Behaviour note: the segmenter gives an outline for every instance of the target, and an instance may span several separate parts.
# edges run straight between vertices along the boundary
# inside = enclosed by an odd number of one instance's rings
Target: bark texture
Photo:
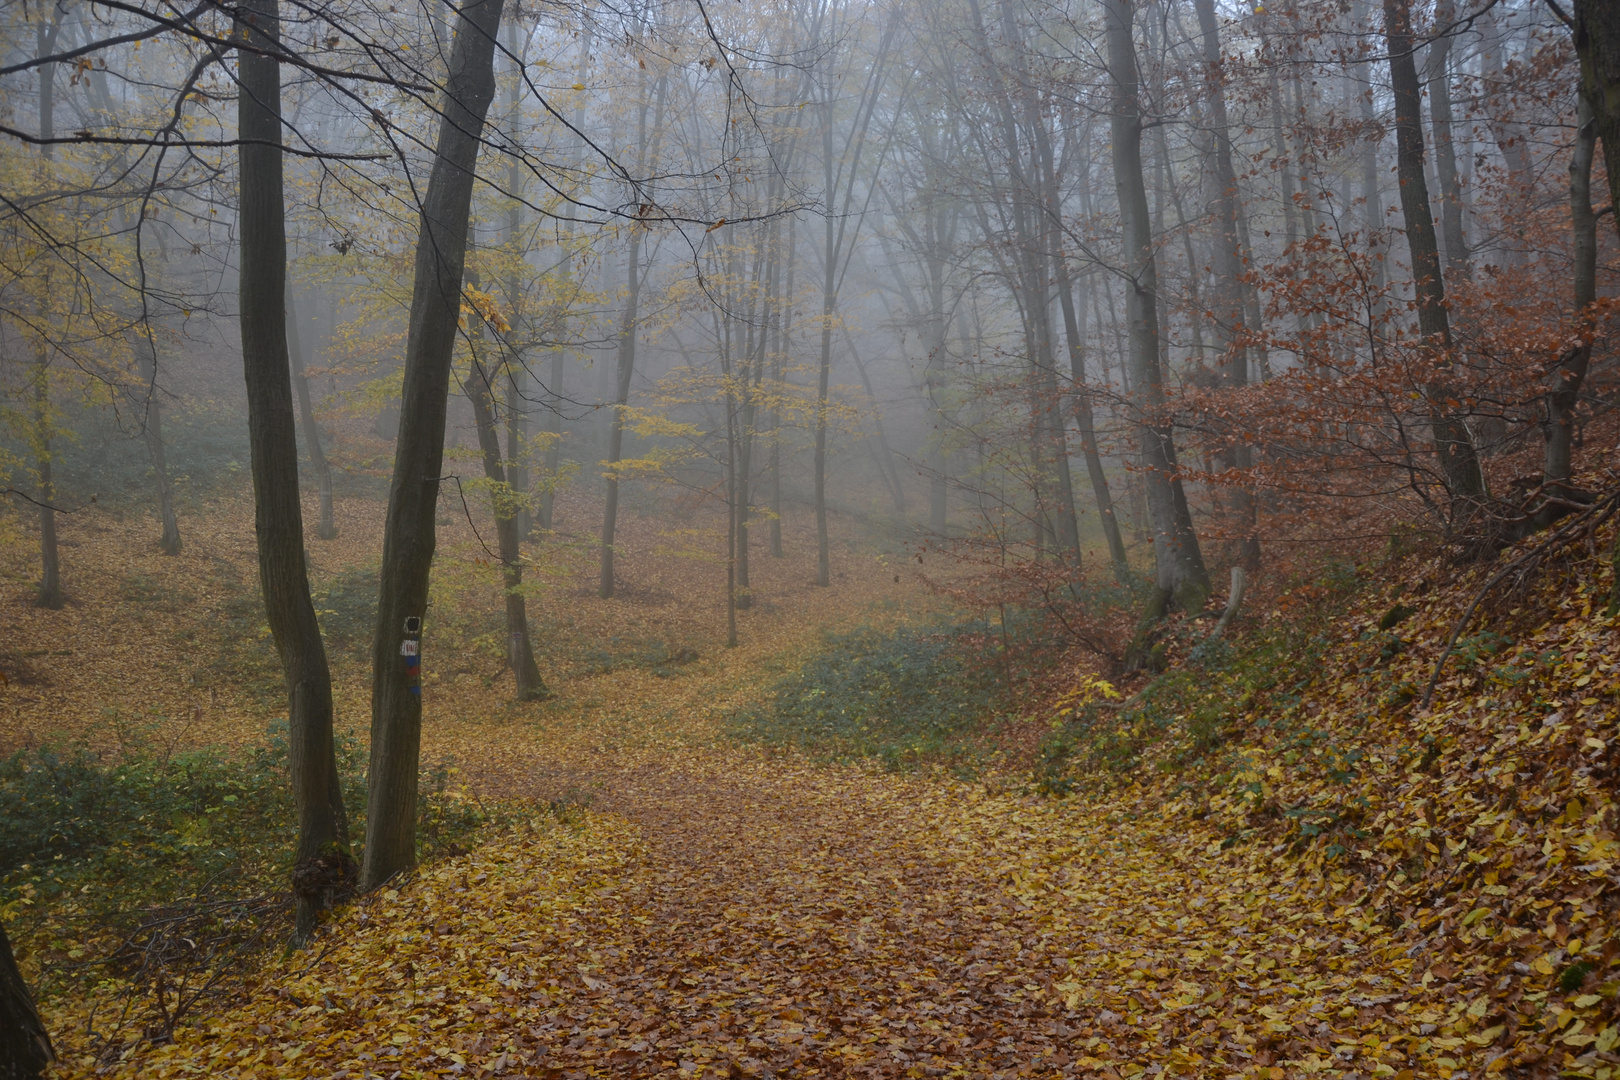
[[[475,329],[472,334],[471,367],[466,388],[473,407],[485,476],[493,485],[491,498],[501,564],[507,636],[507,662],[515,677],[517,701],[541,700],[549,694],[535,660],[526,615],[526,604],[523,592],[521,541],[519,510],[527,494],[514,483],[503,460],[494,405],[494,381],[498,378],[482,358],[483,334]]]
[[[288,347],[294,386],[296,390],[300,415],[306,446],[317,481],[319,496],[319,519],[316,531],[317,537],[324,540],[336,539],[339,534],[334,520],[333,489],[330,466],[325,456],[319,429],[313,409],[303,352],[302,341],[294,298],[289,294],[287,298],[286,315]]]
[[[1215,291],[1211,308],[1216,336],[1221,350],[1220,370],[1222,386],[1236,391],[1248,383],[1247,327],[1243,278],[1247,268],[1243,245],[1243,213],[1236,174],[1224,91],[1225,73],[1213,0],[1194,0],[1202,41],[1203,57],[1206,67],[1206,98],[1212,137],[1214,248]],[[1235,554],[1237,562],[1251,569],[1258,567],[1260,551],[1255,533],[1256,507],[1252,491],[1236,485],[1228,490],[1227,504],[1232,526],[1239,532]],[[1224,468],[1242,471],[1252,466],[1250,446],[1234,439],[1221,448],[1220,463]]]
[[[1584,93],[1593,111],[1597,134],[1603,148],[1607,168],[1611,205],[1620,207],[1620,5],[1610,0],[1574,0],[1574,33],[1576,50],[1580,60]],[[1612,217],[1620,235],[1620,212]]]
[[[50,1038],[40,1018],[32,995],[17,965],[4,925],[0,922],[0,1080],[30,1080],[41,1075],[55,1057]]]
[[[1448,363],[1452,342],[1442,269],[1424,167],[1424,140],[1421,115],[1422,90],[1413,55],[1414,46],[1408,0],[1384,0],[1391,83],[1394,93],[1397,142],[1397,169],[1406,236],[1410,252],[1420,331],[1431,349],[1439,353],[1443,365]],[[1437,382],[1427,387],[1434,444],[1444,483],[1451,500],[1453,519],[1466,516],[1486,491],[1473,440],[1462,416],[1451,406],[1452,395],[1449,388]]]
[[[1178,473],[1159,366],[1158,283],[1141,155],[1142,120],[1129,0],[1104,0],[1104,12],[1112,93],[1111,114],[1114,177],[1120,207],[1127,297],[1127,367],[1130,377],[1129,402],[1139,434],[1139,455],[1152,534],[1158,591],[1184,611],[1199,612],[1212,590]]]
[[[1597,222],[1590,196],[1591,176],[1597,137],[1594,111],[1583,93],[1579,102],[1577,136],[1569,167],[1571,212],[1574,238],[1574,308],[1579,319],[1596,300]],[[1546,495],[1564,500],[1578,494],[1566,485],[1572,474],[1572,454],[1576,407],[1590,361],[1592,345],[1587,339],[1560,358],[1552,373],[1547,399],[1543,480]],[[1568,509],[1551,503],[1538,511],[1539,522],[1544,525]]]
[[[137,346],[142,379],[146,383],[145,414],[143,434],[152,463],[157,487],[161,527],[160,550],[166,555],[178,555],[182,549],[182,539],[179,532],[173,496],[173,488],[166,467],[166,448],[162,426],[162,405],[157,384],[157,359],[155,346],[149,337],[143,335]]]
[[[419,649],[436,537],[435,519],[442,468],[450,369],[458,326],[474,171],[486,117],[495,92],[493,56],[504,0],[468,0],[458,12],[433,166],[421,213],[406,352],[399,433],[386,522],[373,657],[373,705],[365,860],[359,884],[368,892],[416,863],[415,835],[422,708],[419,653],[407,657],[404,649]]]
[[[352,880],[345,809],[342,802],[333,743],[333,702],[328,661],[308,588],[286,323],[286,249],[281,137],[279,62],[270,54],[244,50],[239,55],[239,128],[244,142],[240,151],[239,210],[240,247],[239,302],[243,362],[247,396],[259,574],[267,618],[288,689],[289,759],[298,826],[293,883],[297,900],[296,939],[306,939],[315,927],[317,916]],[[262,49],[275,50],[279,41],[279,0],[250,0],[242,6],[238,31]]]

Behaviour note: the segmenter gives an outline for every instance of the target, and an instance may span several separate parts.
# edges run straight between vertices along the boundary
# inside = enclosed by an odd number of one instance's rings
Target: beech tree
[[[373,658],[372,734],[365,850],[359,885],[368,892],[416,863],[416,811],[422,714],[420,650],[436,536],[437,503],[441,477],[451,364],[460,317],[470,206],[484,124],[495,93],[494,50],[505,0],[467,0],[457,11],[447,77],[438,107],[440,122],[432,169],[421,210],[405,361],[400,423],[385,526]]]
[[[244,44],[238,54],[239,208],[239,304],[243,365],[246,384],[260,584],[267,616],[288,691],[289,759],[298,826],[293,883],[297,901],[296,938],[304,941],[315,928],[318,913],[353,882],[347,820],[334,754],[332,676],[311,597],[306,562],[287,326],[285,195],[282,165],[279,0],[253,0],[241,9],[238,32]]]
[[[1138,431],[1140,461],[1152,530],[1156,585],[1163,598],[1188,613],[1201,611],[1211,587],[1181,481],[1159,365],[1158,277],[1141,158],[1142,112],[1129,0],[1103,0],[1103,10],[1111,95],[1111,124],[1114,179],[1118,197],[1123,250],[1128,261],[1124,276],[1127,303],[1128,365],[1133,388],[1130,404]]]

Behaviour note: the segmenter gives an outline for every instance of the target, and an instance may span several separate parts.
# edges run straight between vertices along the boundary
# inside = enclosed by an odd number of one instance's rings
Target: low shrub
[[[878,758],[891,767],[902,767],[928,760],[965,761],[973,756],[972,738],[994,718],[1003,688],[1004,670],[983,647],[989,631],[981,622],[932,628],[861,629],[828,638],[825,648],[771,688],[763,703],[737,712],[729,721],[733,736],[746,741],[793,746],[829,759]]]

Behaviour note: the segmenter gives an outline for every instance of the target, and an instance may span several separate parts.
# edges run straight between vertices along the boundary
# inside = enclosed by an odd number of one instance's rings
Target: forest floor
[[[1219,738],[1229,749],[1200,766],[1143,768],[1056,798],[1037,793],[1024,773],[991,772],[969,782],[941,770],[888,773],[738,745],[723,736],[724,712],[802,658],[825,626],[896,617],[923,595],[885,560],[844,549],[838,588],[812,591],[796,562],[750,616],[741,650],[699,647],[700,659],[671,672],[666,660],[560,681],[558,699],[523,709],[498,705],[498,679],[479,667],[427,696],[426,757],[454,754],[474,790],[519,800],[530,812],[489,830],[468,853],[432,862],[398,885],[345,907],[307,953],[266,957],[237,990],[200,1010],[166,1045],[142,1044],[115,1063],[86,1055],[89,1003],[60,1003],[64,1074],[154,1077],[737,1076],[1489,1076],[1616,1075],[1617,885],[1613,782],[1620,694],[1620,625],[1601,610],[1612,585],[1597,547],[1565,560],[1504,618],[1505,645],[1474,642],[1426,713],[1410,700],[1481,572],[1408,559],[1335,612],[1325,659],[1300,684],[1237,695]],[[630,637],[672,639],[683,616],[713,629],[715,612],[666,581],[670,602]],[[37,652],[7,694],[67,677]],[[1409,585],[1399,648],[1389,648],[1388,610]],[[82,647],[26,629],[32,650]],[[347,684],[346,715],[360,715],[359,684]],[[249,728],[219,720],[206,742]],[[16,725],[39,713],[10,698]],[[583,627],[594,603],[569,601]]]

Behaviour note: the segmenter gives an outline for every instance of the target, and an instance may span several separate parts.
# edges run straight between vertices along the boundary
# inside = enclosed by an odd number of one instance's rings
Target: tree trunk
[[[1449,63],[1452,41],[1451,30],[1430,44],[1425,66],[1435,147],[1436,166],[1440,189],[1445,274],[1454,283],[1469,277],[1469,257],[1464,230],[1462,189],[1453,139],[1453,123]],[[1444,31],[1455,19],[1454,0],[1440,0],[1435,11],[1435,31]]]
[[[1159,366],[1157,297],[1158,286],[1141,154],[1141,106],[1129,0],[1103,0],[1112,99],[1111,118],[1114,175],[1121,216],[1127,296],[1128,367],[1132,383],[1129,398],[1138,430],[1140,459],[1153,538],[1157,587],[1185,612],[1200,612],[1212,588],[1191,521],[1178,473]]]
[[[36,606],[52,610],[61,609],[64,603],[61,581],[52,470],[50,397],[49,390],[49,348],[42,342],[36,351],[35,409],[42,573],[35,601]],[[38,69],[38,122],[40,138],[45,141],[54,137],[54,78],[56,63],[41,64]],[[54,52],[65,9],[57,6],[48,24],[43,22],[36,28],[37,55],[44,56]],[[48,162],[54,157],[54,147],[48,141],[41,144],[41,157]],[[49,276],[43,281],[43,292],[48,304],[51,293]]]
[[[1597,136],[1594,110],[1583,92],[1579,98],[1577,136],[1570,164],[1570,195],[1574,241],[1574,309],[1577,320],[1582,320],[1596,298],[1597,224],[1590,194],[1591,178]],[[1576,406],[1592,353],[1590,340],[1586,340],[1564,355],[1553,372],[1547,400],[1543,478],[1547,496],[1566,499],[1579,494],[1566,484],[1572,474],[1572,450]],[[1568,509],[1548,505],[1539,514],[1543,526]]]
[[[50,410],[48,350],[42,343],[38,349],[35,371],[35,405],[34,409],[38,503],[42,573],[34,602],[36,607],[59,611],[65,603],[61,580],[60,562],[54,503],[53,456],[51,446],[51,414]]]
[[[528,400],[530,377],[526,359],[513,344],[506,360],[506,431],[507,447],[504,466],[511,489],[518,500],[514,527],[520,540],[529,536],[534,525],[530,502],[532,482],[528,465]],[[523,253],[521,244],[523,173],[519,159],[514,155],[508,162],[506,186],[509,200],[506,224],[506,239],[510,271],[506,283],[506,302],[514,332],[518,326],[521,302],[519,271],[523,264]],[[513,145],[521,145],[522,60],[518,32],[518,20],[514,18],[507,23],[507,49],[512,67],[508,102],[507,137]]]
[[[1212,306],[1214,329],[1221,348],[1220,370],[1222,386],[1233,391],[1248,384],[1247,332],[1243,287],[1246,262],[1242,242],[1242,206],[1233,158],[1228,115],[1224,95],[1225,73],[1213,0],[1194,0],[1202,41],[1213,152],[1214,267],[1216,283]],[[1235,562],[1252,569],[1258,566],[1260,555],[1255,529],[1256,507],[1253,492],[1239,483],[1228,488],[1227,511],[1239,534],[1233,554]],[[1243,472],[1252,466],[1250,447],[1230,431],[1220,450],[1219,463],[1225,469]]]
[[[161,528],[159,547],[164,555],[178,555],[182,549],[173,496],[173,488],[166,468],[166,449],[162,428],[162,405],[157,383],[157,358],[155,343],[143,332],[137,346],[141,376],[146,385],[143,434],[152,463],[157,487]]]
[[[240,262],[239,283],[240,330],[247,397],[259,575],[267,617],[288,689],[289,757],[298,828],[293,884],[297,902],[295,941],[308,940],[320,913],[353,880],[345,810],[338,781],[333,738],[333,702],[328,662],[310,595],[306,566],[287,337],[286,260],[279,63],[273,56],[243,49],[239,54],[238,124],[241,135],[239,193]],[[243,7],[238,32],[266,50],[279,49],[279,0],[250,0]]]
[[[788,233],[786,288],[784,294],[785,309],[780,313],[781,322],[777,337],[777,349],[772,359],[774,389],[772,396],[770,469],[771,495],[770,555],[774,558],[784,558],[782,519],[781,447],[782,433],[779,403],[784,392],[783,358],[790,349],[795,302],[796,246],[798,230],[791,218],[785,226]]]
[[[521,538],[517,510],[526,493],[511,483],[502,459],[500,436],[494,412],[494,375],[483,363],[479,354],[484,341],[481,325],[471,331],[471,359],[467,390],[473,409],[485,476],[492,484],[491,500],[501,563],[507,638],[507,662],[515,677],[517,701],[538,701],[549,695],[534,658],[522,588]]]
[[[1420,86],[1414,59],[1409,0],[1384,0],[1391,81],[1394,93],[1397,137],[1397,165],[1405,230],[1411,258],[1420,329],[1429,348],[1437,350],[1448,360],[1452,345],[1444,284],[1425,175]],[[1427,386],[1435,446],[1444,482],[1453,503],[1453,516],[1478,502],[1486,490],[1471,435],[1463,419],[1448,404],[1452,394],[1445,386]]]
[[[814,475],[813,497],[817,540],[817,573],[814,584],[821,587],[830,587],[830,550],[825,496],[828,434],[828,418],[832,332],[837,300],[836,293],[836,262],[834,246],[834,217],[830,213],[825,216],[825,265],[817,387],[813,465]],[[832,152],[831,125],[831,105],[826,108],[824,139],[824,153],[830,156]]]
[[[617,374],[608,441],[606,463],[606,497],[602,529],[599,598],[610,599],[615,593],[614,544],[617,521],[619,490],[617,466],[622,457],[625,411],[633,377],[639,328],[638,318],[641,281],[641,252],[643,229],[639,222],[631,222],[627,269],[627,297],[620,328]],[[643,66],[638,97],[638,135],[636,168],[642,171],[648,160],[648,104],[645,91],[645,70]],[[659,109],[652,128],[656,133],[662,118],[662,79],[660,79]]]
[[[1585,95],[1593,111],[1596,130],[1604,150],[1612,206],[1620,207],[1620,7],[1611,0],[1574,0],[1574,33],[1576,50],[1581,62],[1581,74]],[[1620,234],[1620,211],[1612,215]]]
[[[435,519],[442,466],[450,370],[458,326],[472,187],[485,118],[494,95],[493,52],[504,0],[468,0],[460,10],[443,98],[435,158],[421,215],[405,361],[400,425],[386,521],[373,658],[373,706],[366,847],[360,886],[369,892],[416,863],[415,832],[421,722],[420,641],[436,538]]]
[[[619,486],[616,468],[622,457],[624,422],[624,408],[627,403],[634,370],[636,344],[639,328],[637,322],[639,306],[641,227],[633,223],[628,262],[627,300],[621,323],[617,372],[606,460],[606,497],[602,529],[599,595],[602,599],[612,598],[615,590],[614,545],[617,521]]]
[[[286,318],[288,351],[306,445],[318,484],[320,516],[316,532],[318,538],[324,540],[337,539],[338,531],[334,521],[333,488],[330,467],[323,450],[320,433],[313,409],[303,352],[303,344],[293,295],[287,293]]]
[[[1366,251],[1371,273],[1370,322],[1375,322],[1385,309],[1385,294],[1387,287],[1387,261],[1378,253],[1386,234],[1384,206],[1382,200],[1378,154],[1383,132],[1376,116],[1370,72],[1367,64],[1356,64],[1355,68],[1357,83],[1357,108],[1362,127],[1360,142],[1360,179]],[[1354,0],[1351,18],[1353,26],[1360,33],[1367,20],[1366,0]],[[1377,331],[1374,327],[1371,332],[1375,338]]]
[[[49,1035],[40,1018],[32,995],[17,964],[4,925],[0,921],[0,1080],[29,1080],[42,1075],[55,1056]]]
[[[1508,176],[1513,193],[1520,199],[1531,199],[1533,187],[1537,181],[1523,125],[1505,117],[1495,109],[1487,109],[1486,122],[1507,166]],[[1487,100],[1508,94],[1502,59],[1503,40],[1498,19],[1499,8],[1487,6],[1476,24],[1482,34],[1479,52],[1482,94]],[[1502,251],[1504,265],[1510,268],[1523,268],[1528,245],[1525,222],[1509,219],[1500,225],[1501,232],[1507,239]]]
[[[540,529],[551,532],[555,527],[555,501],[561,463],[563,382],[565,354],[562,346],[552,348],[544,396],[547,412],[545,428],[547,434],[543,479],[537,505],[537,523]],[[562,218],[563,233],[560,286],[555,303],[554,335],[557,341],[567,340],[569,326],[568,311],[574,299],[571,292],[574,252],[575,208],[571,202],[565,205]],[[580,62],[576,80],[581,85],[587,83],[592,41],[591,24],[587,19],[580,43]],[[574,143],[574,168],[577,175],[583,159],[583,142],[571,133]],[[582,103],[577,107],[572,123],[576,132],[585,130],[584,107]]]
[[[561,459],[562,430],[561,425],[561,385],[564,369],[564,357],[562,348],[555,348],[552,352],[545,390],[545,399],[549,410],[546,419],[547,442],[544,463],[544,478],[537,502],[536,523],[541,530],[549,532],[555,528],[555,498]],[[559,319],[559,329],[564,328],[565,322]]]

